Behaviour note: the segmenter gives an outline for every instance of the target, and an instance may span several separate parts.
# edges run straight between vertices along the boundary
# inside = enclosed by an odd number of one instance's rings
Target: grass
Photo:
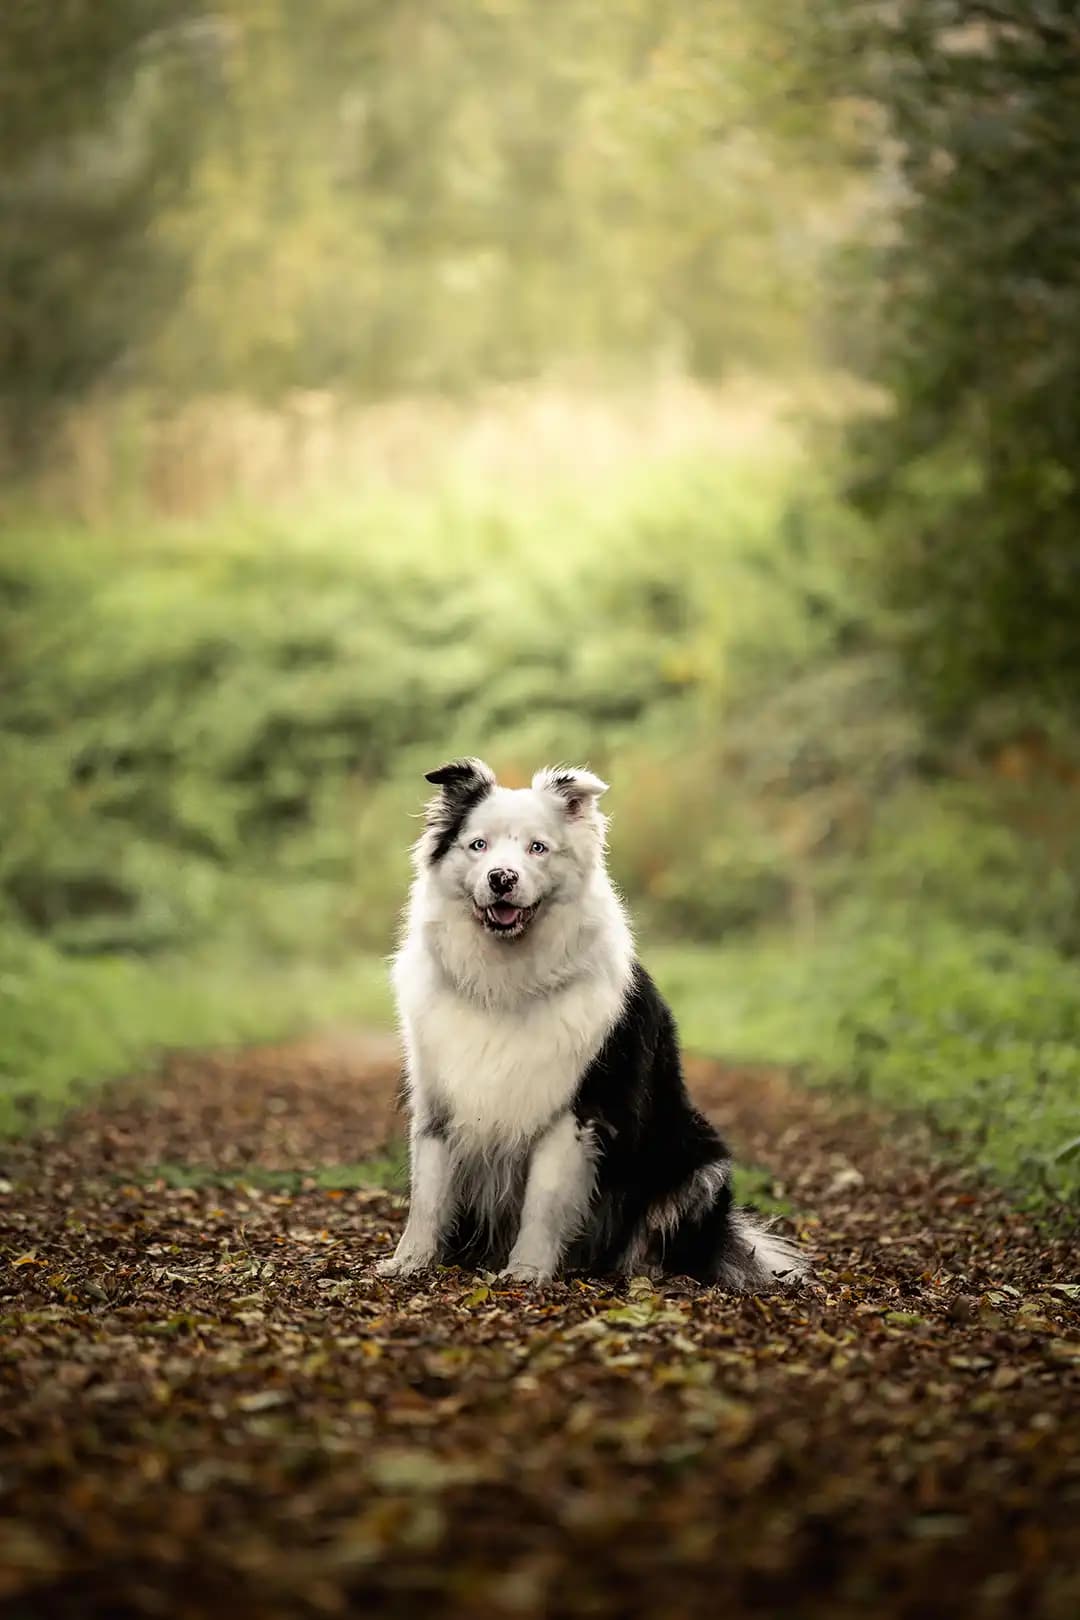
[[[917,1113],[932,1120],[959,1151],[1032,1204],[1070,1202],[1080,1193],[1080,976],[1075,965],[1046,946],[913,911],[868,915],[853,903],[828,920],[812,947],[799,946],[788,932],[770,933],[717,950],[678,946],[650,952],[647,959],[673,1004],[687,1045],[708,1053],[795,1065],[806,1083],[846,1087],[892,1111]]]
[[[214,1167],[189,1164],[161,1164],[146,1170],[144,1180],[159,1181],[172,1188],[219,1186],[238,1186],[285,1192],[296,1192],[309,1188],[330,1191],[373,1189],[404,1192],[408,1184],[407,1150],[404,1141],[389,1144],[384,1154],[354,1163],[307,1168],[270,1168],[251,1165],[239,1171],[223,1171]]]
[[[796,1211],[789,1199],[778,1192],[775,1178],[771,1172],[759,1166],[736,1162],[732,1178],[732,1190],[735,1201],[740,1204],[751,1204],[768,1215],[791,1215]]]
[[[42,944],[23,944],[17,959],[5,951],[0,986],[4,1037],[0,1053],[0,1134],[13,1134],[50,1122],[94,1086],[116,1076],[151,1067],[155,1054],[166,1048],[233,1045],[296,1036],[331,1024],[388,1022],[390,1014],[385,964],[374,957],[353,956],[332,970],[299,961],[268,963],[223,952],[149,961],[131,957],[68,958]]]
[[[165,1163],[148,1168],[142,1179],[151,1183],[160,1181],[169,1188],[252,1187],[262,1190],[294,1193],[311,1188],[330,1192],[377,1189],[405,1194],[408,1186],[408,1161],[405,1140],[391,1142],[383,1154],[354,1163],[306,1168],[269,1168],[251,1165],[235,1172],[194,1164]],[[734,1196],[739,1203],[750,1203],[770,1214],[791,1214],[793,1206],[775,1191],[775,1180],[770,1172],[758,1166],[737,1164],[733,1180]]]
[[[233,1172],[198,1164],[165,1163],[148,1168],[141,1179],[149,1183],[161,1181],[168,1188],[249,1187],[270,1191],[294,1193],[310,1189],[332,1192],[376,1189],[405,1194],[408,1187],[408,1155],[404,1139],[389,1142],[384,1153],[362,1161],[339,1165],[284,1168],[270,1168],[252,1165]],[[733,1180],[734,1196],[739,1203],[750,1203],[770,1214],[791,1215],[793,1207],[786,1198],[777,1194],[774,1176],[760,1166],[737,1164]]]
[[[721,948],[663,947],[649,958],[675,1007],[688,1044],[706,1052],[796,1065],[807,1083],[842,1086],[892,1110],[928,1116],[961,1152],[1032,1204],[1074,1203],[1080,1194],[1080,964],[1077,960],[1076,788],[1041,773],[1020,784],[991,770],[959,780],[910,778],[874,795],[865,832],[846,846],[833,835],[807,871],[804,911],[781,927],[772,921],[732,936]]]

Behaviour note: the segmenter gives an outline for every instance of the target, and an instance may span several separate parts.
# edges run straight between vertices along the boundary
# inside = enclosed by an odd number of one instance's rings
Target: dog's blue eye
[[[529,847],[529,852],[536,855],[541,855],[548,852],[548,846],[540,840],[534,840]]]
[[[469,850],[475,852],[481,852],[487,848],[486,840],[482,838],[475,838],[468,846]]]

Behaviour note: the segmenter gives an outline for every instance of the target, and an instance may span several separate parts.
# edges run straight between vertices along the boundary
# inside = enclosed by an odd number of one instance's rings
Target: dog
[[[607,785],[587,769],[547,768],[525,790],[502,787],[483,760],[468,758],[448,762],[426,776],[438,791],[426,806],[425,828],[413,851],[415,876],[392,976],[405,1054],[405,1086],[410,1118],[410,1201],[407,1223],[394,1253],[379,1268],[383,1275],[407,1275],[439,1263],[489,1270],[517,1283],[545,1283],[565,1273],[682,1275],[737,1291],[758,1291],[801,1277],[807,1268],[798,1248],[751,1211],[732,1204],[730,1155],[718,1132],[693,1105],[685,1088],[674,1017],[637,956],[627,916],[605,867],[606,821],[597,804]]]

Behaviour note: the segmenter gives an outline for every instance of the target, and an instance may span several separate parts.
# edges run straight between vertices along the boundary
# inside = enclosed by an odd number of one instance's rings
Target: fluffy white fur
[[[392,973],[405,1054],[411,1133],[411,1197],[408,1224],[393,1256],[379,1267],[386,1274],[414,1272],[433,1263],[460,1207],[466,1204],[493,1228],[512,1209],[516,1232],[505,1275],[529,1281],[550,1278],[588,1215],[594,1192],[597,1146],[592,1125],[577,1120],[571,1107],[582,1077],[623,1015],[635,969],[633,936],[604,864],[606,822],[596,803],[607,786],[589,771],[557,768],[538,772],[528,789],[501,788],[482,761],[454,761],[429,776],[442,790],[428,806],[427,826],[414,851],[414,873],[403,940]],[[797,1250],[745,1211],[732,1212],[733,1251],[724,1276],[730,1287],[765,1286],[805,1269]],[[727,1159],[694,1171],[679,1193],[654,1206],[624,1255],[629,1271],[644,1257],[653,1237],[704,1211],[726,1185]]]
[[[625,915],[600,859],[605,823],[591,803],[604,786],[585,772],[574,779],[588,783],[589,805],[568,816],[564,795],[547,790],[540,774],[530,789],[495,788],[466,819],[454,849],[435,868],[424,864],[422,848],[411,893],[405,937],[392,974],[404,1039],[411,1104],[438,1103],[449,1110],[455,1128],[483,1143],[525,1141],[567,1105],[581,1073],[619,1014],[633,958],[633,942]],[[506,941],[480,928],[462,898],[486,899],[486,873],[509,866],[521,873],[517,891],[523,905],[539,907],[526,939]],[[482,835],[486,848],[473,854],[467,846]],[[547,845],[543,856],[526,853],[535,841]]]
[[[805,1255],[793,1241],[771,1229],[770,1223],[752,1211],[736,1207],[731,1210],[730,1219],[741,1253],[733,1254],[724,1269],[723,1282],[734,1291],[768,1290],[780,1279],[796,1282],[808,1274],[809,1266]]]
[[[494,787],[466,817],[450,852],[436,865],[430,865],[431,827],[417,845],[405,936],[391,971],[405,1052],[409,1103],[415,1127],[437,1117],[448,1125],[436,1154],[414,1127],[413,1177],[443,1186],[482,1176],[487,1201],[511,1196],[513,1155],[567,1109],[583,1071],[620,1014],[633,959],[633,942],[625,914],[602,862],[605,822],[595,805],[606,785],[589,772],[538,772],[529,789]],[[570,1203],[584,1211],[589,1199],[589,1153],[570,1144],[564,1127],[531,1170],[523,1207],[521,1240],[511,1257],[510,1270],[525,1277],[539,1275],[541,1250],[552,1267],[551,1243],[540,1239],[542,1186],[561,1174]],[[503,939],[480,928],[466,900],[482,905],[490,896],[487,873],[509,868],[520,874],[515,892],[523,906],[538,907],[525,939]],[[407,1229],[385,1272],[413,1270],[430,1263],[454,1204],[444,1199],[440,1217],[428,1208],[438,1200],[413,1196]],[[468,846],[482,837],[483,851]],[[545,853],[529,853],[539,842]]]

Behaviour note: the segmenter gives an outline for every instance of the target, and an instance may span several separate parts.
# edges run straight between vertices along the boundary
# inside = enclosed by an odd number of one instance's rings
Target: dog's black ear
[[[495,774],[486,763],[478,758],[470,757],[449,761],[424,774],[428,782],[442,787],[449,794],[466,790],[482,782],[487,788],[495,785]]]
[[[533,790],[552,794],[562,801],[567,815],[573,817],[586,814],[595,806],[595,802],[608,788],[608,784],[587,769],[556,766],[537,772],[532,781]]]
[[[448,762],[425,774],[426,779],[441,790],[425,806],[426,832],[418,847],[433,866],[451,850],[465,820],[471,811],[495,786],[495,774],[485,762],[477,758],[464,758]]]

